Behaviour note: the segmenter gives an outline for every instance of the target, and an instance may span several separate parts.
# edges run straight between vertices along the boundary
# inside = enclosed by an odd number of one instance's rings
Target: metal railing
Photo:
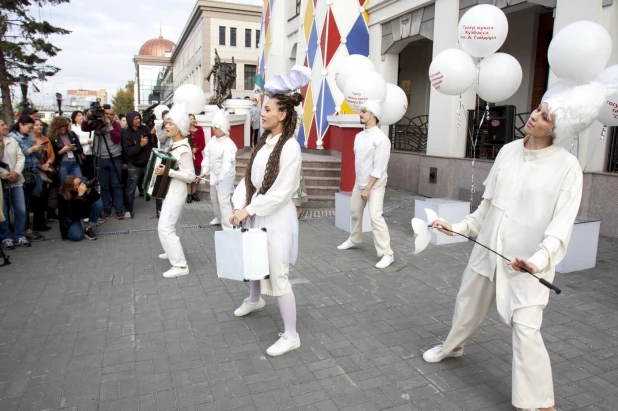
[[[609,141],[609,145],[607,167],[607,172],[618,173],[618,127],[610,127],[607,132],[607,134]]]
[[[403,124],[397,124],[390,127],[391,150],[417,152],[426,152],[427,144],[428,115],[421,115],[410,119],[411,118],[406,117],[403,118]]]

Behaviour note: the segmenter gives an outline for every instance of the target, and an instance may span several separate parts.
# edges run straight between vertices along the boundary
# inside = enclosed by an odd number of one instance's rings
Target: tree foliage
[[[54,34],[63,35],[70,34],[69,30],[54,26],[46,21],[39,21],[32,16],[33,6],[42,7],[46,5],[54,6],[69,2],[71,0],[0,0],[0,89],[2,96],[3,113],[6,121],[12,124],[13,114],[11,102],[10,87],[18,82],[20,75],[25,75],[29,80],[36,79],[43,81],[57,73],[61,69],[46,64],[48,59],[57,55],[60,49],[48,41],[49,36]]]
[[[115,109],[115,113],[124,114],[135,110],[134,97],[134,89],[135,81],[131,80],[126,84],[124,89],[120,88],[117,90],[116,94],[112,100],[112,104]]]

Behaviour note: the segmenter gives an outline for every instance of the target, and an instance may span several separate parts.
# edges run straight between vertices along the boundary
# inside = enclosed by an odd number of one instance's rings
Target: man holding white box
[[[336,248],[345,250],[359,245],[362,241],[362,221],[363,211],[367,203],[371,220],[375,246],[377,254],[381,259],[375,266],[380,269],[390,266],[394,261],[394,255],[390,245],[390,237],[388,228],[383,217],[383,204],[387,178],[387,170],[391,146],[390,141],[378,126],[381,109],[380,103],[376,101],[368,101],[363,104],[360,114],[361,123],[365,126],[365,130],[357,135],[354,144],[356,179],[351,201],[351,233],[348,239]]]

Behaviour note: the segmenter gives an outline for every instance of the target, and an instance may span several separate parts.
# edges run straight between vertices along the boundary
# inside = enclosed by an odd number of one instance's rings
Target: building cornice
[[[157,56],[135,55],[133,60],[135,64],[144,65],[167,66],[172,66],[172,57]]]

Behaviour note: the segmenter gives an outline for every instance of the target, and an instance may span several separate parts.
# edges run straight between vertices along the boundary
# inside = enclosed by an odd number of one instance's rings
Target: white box
[[[425,209],[428,208],[434,211],[442,219],[451,224],[459,223],[465,216],[470,215],[470,202],[443,198],[430,198],[423,200],[415,199],[415,213],[414,217],[418,218],[428,223]],[[469,241],[466,238],[458,235],[450,236],[440,233],[436,231],[432,236],[430,242],[435,245],[439,245],[465,242]]]
[[[238,228],[238,229],[219,231],[215,232],[215,243],[217,274],[219,278],[231,279],[241,281],[260,280],[269,278],[268,246],[267,245],[267,233],[265,228],[257,229]]]
[[[352,192],[335,192],[335,226],[349,233],[351,232],[351,200]],[[362,228],[362,232],[371,232],[372,230],[371,221],[368,210],[368,206],[366,205],[363,212]]]
[[[595,268],[600,228],[600,220],[587,218],[578,216],[576,219],[565,258],[556,267],[556,271],[562,273],[568,273],[587,269]]]

